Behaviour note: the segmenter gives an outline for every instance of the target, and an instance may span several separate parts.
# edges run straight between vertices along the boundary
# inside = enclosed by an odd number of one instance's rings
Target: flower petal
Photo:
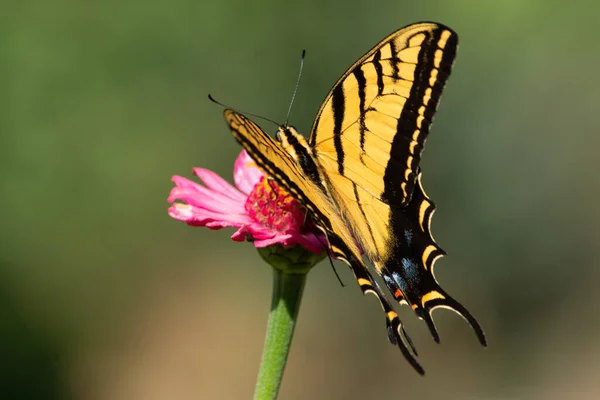
[[[185,222],[190,225],[199,226],[206,226],[212,229],[218,229],[231,226],[236,227],[247,225],[255,224],[254,220],[247,215],[243,214],[219,213],[196,207],[186,204],[177,203],[168,208],[168,212],[171,217]]]
[[[246,226],[241,226],[231,237],[231,239],[238,242],[242,242],[246,240],[246,239],[249,234],[247,229]]]
[[[169,202],[180,200],[192,206],[214,211],[220,211],[227,210],[228,213],[245,214],[244,202],[234,201],[231,198],[220,193],[203,187],[197,184],[195,187],[183,187],[177,186],[172,189],[168,199]]]
[[[288,238],[282,235],[278,235],[274,237],[256,240],[253,242],[256,248],[263,248],[271,245],[278,244],[282,244],[287,246],[291,245],[289,242],[289,238],[291,238],[290,234]]]
[[[236,241],[252,240],[256,248],[265,247],[279,243],[285,246],[293,246],[300,245],[314,253],[322,253],[324,238],[320,240],[311,233],[301,233],[300,228],[301,224],[287,231],[279,231],[272,227],[273,222],[269,211],[260,218],[244,209],[248,198],[264,175],[244,149],[237,158],[234,167],[234,180],[237,188],[212,171],[202,168],[193,168],[194,173],[204,184],[199,183],[177,175],[172,178],[175,186],[171,191],[167,201],[172,203],[168,211],[170,216],[193,226],[203,226],[213,229],[220,229],[226,227],[233,227],[238,228],[231,238]]]
[[[318,254],[323,251],[327,251],[327,247],[324,247],[323,243],[327,243],[323,239],[319,240],[316,235],[310,234],[306,234],[304,235],[300,235],[297,239],[299,244],[306,248],[309,251]]]
[[[263,240],[260,238],[271,238],[277,234],[273,231],[258,224],[255,223],[242,226],[231,236],[232,240],[237,241],[245,241],[249,236],[254,240]]]
[[[247,197],[228,182],[214,172],[207,169],[201,168],[193,168],[194,174],[198,176],[204,183],[207,187],[224,195],[229,197],[233,200],[244,203]]]
[[[245,150],[242,150],[236,160],[234,167],[234,181],[237,187],[245,194],[250,194],[256,184],[262,179],[263,175],[262,171],[257,167],[255,163]]]
[[[180,188],[197,190],[199,188],[203,188],[205,187],[197,182],[196,182],[184,177],[177,175],[175,175],[170,179],[175,183],[176,187]]]
[[[274,231],[275,235],[271,237],[266,237],[260,238],[253,236],[257,239],[253,242],[256,248],[261,248],[280,243],[285,246],[290,246],[301,245],[309,251],[313,253],[318,254],[326,250],[321,242],[320,243],[316,236],[309,234],[300,235],[295,232],[283,233]]]

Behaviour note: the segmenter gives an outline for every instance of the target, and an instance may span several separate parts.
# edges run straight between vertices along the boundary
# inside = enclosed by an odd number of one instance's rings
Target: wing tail
[[[397,345],[405,358],[409,363],[420,375],[424,375],[425,371],[415,358],[418,354],[414,345],[411,339],[406,332],[397,312],[393,308],[387,300],[383,292],[363,263],[353,257],[339,257],[351,267],[356,279],[363,294],[373,294],[378,300],[386,316],[386,325],[388,336],[390,343]]]
[[[386,286],[400,304],[408,304],[420,319],[424,320],[435,342],[440,343],[440,337],[432,317],[432,312],[437,308],[446,308],[455,312],[468,322],[474,331],[479,341],[483,346],[487,345],[486,336],[481,326],[466,308],[441,288],[432,274],[428,272],[420,273],[418,276],[412,273],[411,268],[416,268],[416,265],[407,262],[404,258],[401,263],[394,260],[388,261],[385,266],[375,264],[383,276]]]
[[[440,337],[432,317],[430,313],[428,312],[424,312],[426,313],[420,313],[419,317],[424,320],[431,334],[434,341],[439,344],[440,342]]]
[[[441,294],[444,298],[436,298],[424,302],[422,310],[424,311],[422,317],[431,329],[436,330],[431,316],[433,311],[437,308],[444,308],[452,310],[463,318],[472,328],[482,346],[487,346],[487,338],[482,328],[478,322],[465,307],[445,292],[438,286],[436,292]],[[439,338],[435,341],[439,342]]]

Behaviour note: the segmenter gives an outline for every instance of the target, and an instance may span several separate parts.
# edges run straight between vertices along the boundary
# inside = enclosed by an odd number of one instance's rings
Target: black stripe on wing
[[[342,126],[345,116],[345,96],[343,88],[343,85],[339,85],[333,90],[332,97],[332,108],[334,120],[334,144],[337,154],[338,172],[342,175],[344,175],[344,151],[341,138]]]
[[[359,98],[359,110],[360,114],[358,124],[359,122],[359,145],[361,150],[360,157],[361,163],[365,163],[364,162],[363,158],[365,150],[365,136],[366,126],[365,122],[366,110],[367,107],[366,102],[366,89],[367,81],[365,77],[364,72],[361,68],[354,68],[353,74],[356,80],[358,85],[357,89]]]
[[[259,126],[241,114],[228,109],[224,111],[224,116],[235,138],[246,150],[250,156],[266,174],[272,177],[280,186],[284,188],[296,199],[302,203],[305,208],[315,217],[316,221],[324,225],[328,230],[332,230],[329,220],[307,196],[297,183],[281,169],[285,168],[289,171],[300,175],[299,166],[286,151],[281,148],[280,144],[263,131]],[[273,162],[276,158],[281,165],[280,167]]]
[[[409,96],[397,121],[396,131],[391,148],[390,159],[394,159],[404,164],[404,168],[398,168],[396,163],[391,162],[387,165],[384,177],[385,189],[381,199],[391,205],[400,205],[407,204],[414,189],[417,171],[420,160],[420,154],[427,138],[434,114],[437,109],[442,92],[449,77],[456,54],[458,43],[458,36],[448,28],[440,27],[435,30],[417,33],[426,37],[420,49]],[[416,133],[418,145],[411,151],[409,146]],[[440,41],[445,35],[449,35],[443,48],[437,47]],[[434,69],[437,69],[433,86],[430,86],[430,79]],[[392,61],[392,67],[402,60],[396,59]],[[411,169],[409,176],[405,176],[407,167]],[[420,114],[420,108],[424,106],[424,111]],[[406,184],[405,188],[400,188],[402,183]]]
[[[383,77],[383,68],[381,64],[381,47],[380,49],[376,51],[373,57],[373,62],[375,70],[376,70],[377,80],[378,96],[382,96],[384,88]],[[360,69],[360,66],[356,67]]]
[[[301,168],[304,175],[310,179],[323,193],[327,192],[323,184],[319,170],[312,155],[311,150],[303,137],[298,133],[296,129],[290,126],[279,126],[278,135],[281,145],[285,148],[287,153],[294,159],[297,165]]]

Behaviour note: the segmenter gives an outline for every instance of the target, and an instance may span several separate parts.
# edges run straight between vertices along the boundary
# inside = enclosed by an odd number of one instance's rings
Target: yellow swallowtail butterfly
[[[451,71],[457,48],[457,34],[441,24],[424,22],[405,27],[387,36],[353,64],[335,84],[320,107],[308,141],[291,126],[280,126],[276,141],[248,118],[232,110],[224,110],[225,118],[234,135],[261,169],[305,206],[315,222],[328,238],[332,253],[350,266],[363,293],[373,293],[385,311],[389,341],[398,346],[409,363],[421,374],[425,372],[416,360],[416,351],[398,316],[363,261],[357,241],[397,302],[409,305],[420,319],[425,321],[435,341],[440,341],[431,313],[435,308],[444,307],[455,311],[470,324],[482,345],[486,346],[486,337],[480,325],[467,309],[451,297],[440,287],[433,274],[434,261],[446,253],[433,240],[429,225],[435,206],[422,189],[419,164],[422,150],[443,89]]]

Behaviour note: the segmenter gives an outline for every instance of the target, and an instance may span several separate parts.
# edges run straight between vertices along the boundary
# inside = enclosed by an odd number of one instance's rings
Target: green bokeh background
[[[342,288],[325,262],[311,272],[280,399],[444,398],[449,399],[596,399],[600,397],[599,289],[598,249],[600,245],[598,199],[600,52],[597,42],[599,4],[589,1],[509,0],[500,2],[372,0],[282,2],[225,0],[217,2],[175,0],[91,2],[60,0],[7,2],[0,13],[0,347],[0,397],[4,399],[240,399],[252,397],[270,299],[271,274],[251,245],[231,242],[231,230],[194,229],[167,217],[167,200],[173,174],[191,177],[192,166],[210,168],[231,181],[233,161],[240,149],[222,120],[222,109],[206,99],[208,93],[233,106],[284,121],[303,48],[308,50],[304,74],[290,121],[306,133],[322,99],[343,70],[385,35],[412,22],[431,19],[452,27],[460,35],[460,50],[423,158],[424,186],[439,207],[432,225],[437,240],[450,255],[437,263],[437,276],[446,289],[470,309],[487,331],[490,347],[482,350],[468,326],[452,312],[435,312],[443,343],[434,345],[425,327],[406,308],[401,311],[428,374],[420,379],[385,338],[384,319],[374,298],[363,298],[346,266],[337,267],[347,287]]]

